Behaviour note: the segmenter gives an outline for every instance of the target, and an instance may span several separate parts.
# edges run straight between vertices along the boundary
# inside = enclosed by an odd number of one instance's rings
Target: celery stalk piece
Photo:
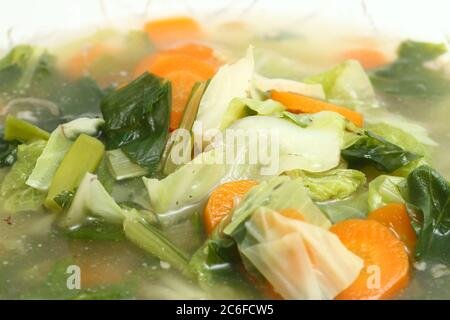
[[[148,170],[142,167],[135,163],[120,149],[114,149],[116,150],[106,151],[106,164],[108,168],[114,179],[119,181],[125,179],[143,176],[148,174]]]
[[[171,266],[180,271],[187,276],[191,276],[191,274],[188,263],[188,257],[182,252],[161,233],[158,229],[151,225],[141,216],[140,216],[136,210],[132,210],[125,213],[126,217],[123,224],[126,237],[131,241],[149,253],[156,256],[162,261],[169,263]]]
[[[32,124],[23,120],[17,118],[11,115],[8,115],[5,124],[4,139],[8,141],[18,140],[23,143],[33,140],[48,140],[50,136],[48,132],[43,130]]]
[[[205,82],[197,82],[192,89],[181,120],[179,128],[187,130],[192,133],[192,128],[197,115],[201,99],[210,81]],[[176,170],[180,165],[178,165],[172,161],[171,154],[174,147],[177,143],[186,142],[186,141],[177,142],[182,136],[177,136],[176,132],[171,135],[162,158],[163,170],[164,175],[168,175]],[[191,153],[185,153],[186,159],[185,164],[191,160]],[[192,141],[190,141],[190,145],[186,147],[192,149]]]
[[[61,125],[52,132],[45,148],[41,155],[38,159],[34,168],[26,183],[29,186],[39,190],[48,191],[55,173],[69,149],[72,145],[74,140],[82,133],[94,136],[98,133],[100,126],[104,123],[103,119],[80,118]]]
[[[74,198],[70,207],[60,222],[61,227],[69,229],[82,223],[90,213],[91,214],[97,217],[101,218],[110,223],[122,224],[124,217],[122,209],[109,194],[98,179],[97,175],[86,173],[78,188]]]
[[[31,187],[40,190],[45,191],[49,189],[53,177],[58,167],[69,149],[73,143],[71,139],[66,138],[60,126],[58,126],[52,133],[41,155],[38,159],[34,168],[31,174],[27,179],[26,184]]]
[[[85,134],[81,134],[73,144],[65,156],[53,177],[46,200],[44,204],[46,208],[58,211],[62,209],[53,199],[63,191],[73,191],[76,189],[87,172],[94,172],[99,164],[103,156],[105,148],[103,144],[98,140]]]

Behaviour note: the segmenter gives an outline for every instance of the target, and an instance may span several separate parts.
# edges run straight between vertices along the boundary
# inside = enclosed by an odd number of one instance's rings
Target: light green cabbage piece
[[[429,159],[430,154],[430,150],[412,135],[405,131],[401,129],[386,123],[378,123],[374,124],[368,124],[367,129],[379,135],[388,141],[394,144],[399,146],[408,151],[421,155],[427,159]]]
[[[287,79],[275,78],[267,78],[258,74],[255,74],[252,81],[254,88],[262,92],[269,92],[273,90],[283,92],[288,92],[308,96],[319,99],[325,99],[325,94],[321,84],[309,84],[292,80]]]
[[[70,122],[60,125],[52,132],[43,152],[37,160],[36,165],[26,182],[27,185],[39,190],[46,191],[49,189],[52,179],[55,173],[67,152],[70,148],[76,138],[83,133],[94,136],[98,134],[100,127],[104,123],[103,119],[80,118]]]
[[[369,183],[369,189],[368,198],[369,210],[372,211],[379,208],[384,206],[390,203],[403,203],[405,202],[402,196],[400,189],[405,182],[405,178],[386,175],[381,175]]]
[[[244,179],[256,179],[261,177],[259,164],[252,164],[240,163],[232,164],[224,164],[223,161],[225,151],[221,148],[217,148],[201,154],[168,176],[161,180],[150,178],[143,178],[146,187],[150,198],[150,202],[154,211],[159,214],[165,213],[169,211],[181,209],[187,205],[193,205],[198,203],[205,199],[213,189],[221,184],[226,182]],[[243,158],[247,157],[247,152],[246,148],[241,148],[238,152]]]
[[[382,123],[387,124],[392,127],[400,129],[414,138],[421,143],[428,146],[435,146],[439,145],[429,136],[428,130],[418,123],[401,115],[397,114],[393,114],[382,108],[375,109],[363,109],[365,123],[369,125]]]
[[[275,211],[263,207],[253,214],[249,221],[245,222],[246,234],[244,239],[238,242],[239,251],[271,284],[276,292],[280,294],[284,299],[314,300],[323,299],[332,299],[339,293],[350,285],[358,276],[364,265],[364,261],[345,247],[335,234],[323,228],[294,219],[285,217]]]
[[[210,82],[200,102],[196,120],[196,122],[200,123],[205,131],[211,129],[218,129],[224,126],[222,121],[225,114],[232,99],[237,98],[244,98],[248,97],[250,93],[251,82],[254,72],[253,47],[249,47],[246,57],[239,60],[234,64],[222,66],[214,76]]]
[[[300,80],[308,75],[313,74],[317,72],[317,68],[309,64],[300,62],[300,59],[293,59],[286,57],[286,55],[282,54],[278,51],[259,47],[255,47],[255,63],[257,72],[267,77],[279,78],[280,77],[295,80]]]
[[[260,134],[266,135],[267,141],[271,141],[277,151],[272,160],[279,163],[276,175],[286,171],[297,169],[301,169],[313,172],[321,172],[329,170],[335,167],[339,164],[340,156],[340,149],[342,142],[343,131],[335,121],[335,117],[328,117],[328,112],[323,118],[319,117],[320,121],[314,122],[305,129],[285,119],[281,118],[266,116],[252,116],[241,119],[228,128],[233,134],[243,136],[254,136]],[[274,150],[271,145],[269,150]]]
[[[366,183],[366,178],[363,172],[351,169],[336,169],[320,173],[311,173],[299,170],[292,171],[287,173],[290,177],[296,177],[301,179],[304,185],[308,190],[309,194],[314,201],[340,200],[349,196]]]
[[[315,84],[322,84],[327,100],[336,104],[351,108],[358,109],[364,107],[372,107],[377,106],[374,90],[368,77],[363,68],[358,61],[352,60],[348,60],[328,71],[316,76],[310,77],[304,80],[306,83]]]
[[[70,207],[60,222],[60,225],[65,228],[73,227],[82,224],[89,214],[102,218],[111,223],[122,223],[124,216],[122,209],[108,193],[98,179],[96,175],[90,173],[86,173],[77,190]]]
[[[368,204],[368,191],[363,189],[357,191],[349,197],[342,200],[335,200],[324,202],[317,203],[318,207],[325,213],[332,223],[336,223],[340,221],[351,219],[359,219],[366,218],[369,211]]]
[[[17,159],[16,161],[4,179],[1,185],[0,192],[1,204],[4,210],[14,213],[24,211],[31,211],[38,210],[41,206],[45,198],[46,193],[32,188],[24,184],[35,166],[36,161],[43,151],[47,141],[38,140],[28,144],[22,144],[18,146]]]
[[[234,98],[230,103],[226,112],[223,117],[220,129],[222,130],[230,126],[234,122],[239,119],[255,114],[260,115],[278,115],[282,113],[285,109],[283,105],[276,101],[269,99],[261,101],[256,99],[246,98]]]
[[[250,116],[237,121],[224,132],[225,139],[212,150],[203,153],[168,176],[161,180],[144,178],[153,209],[160,214],[169,211],[179,209],[187,205],[195,204],[205,199],[214,188],[225,182],[246,179],[261,179],[276,176],[285,171],[299,169],[315,172],[327,171],[337,166],[340,160],[341,130],[334,126],[320,125],[312,125],[307,128],[303,128],[287,120],[281,118],[265,116]],[[256,144],[244,137],[256,137]],[[324,124],[329,122],[324,120]]]
[[[241,201],[233,213],[231,222],[224,228],[224,233],[233,237],[238,234],[245,221],[256,211],[262,207],[266,207],[274,210],[287,209],[297,209],[306,221],[313,224],[326,229],[330,227],[331,223],[314,203],[309,196],[300,179],[292,179],[286,176],[280,176],[263,181],[252,189]]]

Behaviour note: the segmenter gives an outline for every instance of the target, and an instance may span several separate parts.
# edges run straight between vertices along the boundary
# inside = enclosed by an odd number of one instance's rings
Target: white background
[[[64,37],[74,31],[92,29],[105,24],[123,28],[124,19],[131,25],[141,25],[145,20],[167,15],[180,14],[192,15],[198,19],[213,22],[230,19],[247,19],[261,25],[289,28],[300,28],[304,25],[327,20],[354,25],[359,32],[372,32],[377,31],[394,32],[400,36],[431,40],[446,41],[450,32],[450,0],[317,0],[313,1],[301,0],[192,0],[188,1],[162,0],[0,0],[0,49],[22,42],[42,42],[47,39]]]

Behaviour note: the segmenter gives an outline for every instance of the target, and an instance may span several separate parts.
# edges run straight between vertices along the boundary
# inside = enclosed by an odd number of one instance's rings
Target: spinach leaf
[[[362,137],[350,146],[342,151],[343,158],[348,161],[351,166],[359,166],[369,164],[381,171],[388,172],[392,172],[421,157],[420,155],[407,151],[396,145],[391,143],[379,136],[369,131],[366,131],[364,136]]]
[[[11,166],[16,160],[17,156],[17,147],[18,143],[14,141],[14,142],[7,141],[3,139],[3,133],[0,133],[0,168],[5,167]]]
[[[70,206],[73,200],[75,193],[72,191],[63,191],[54,198],[54,201],[63,209],[68,209]]]
[[[421,166],[410,173],[407,179],[407,193],[408,203],[421,211],[423,221],[419,229],[419,235],[415,253],[417,259],[422,259],[427,258],[442,261],[450,258],[450,187],[447,181],[437,172],[429,166]]]
[[[423,66],[424,62],[433,60],[447,51],[445,44],[439,44],[410,41],[405,41],[399,47],[397,60],[390,64],[375,70],[371,73],[370,78],[375,88],[380,92],[391,95],[403,96],[419,98],[439,97],[441,95],[450,93],[450,81],[446,80],[442,73]]]
[[[0,61],[0,86],[1,90],[18,90],[16,91],[26,90],[43,81],[50,75],[55,72],[55,57],[51,55],[44,49],[27,45],[19,45],[14,48],[5,56]]]
[[[120,148],[132,160],[138,164],[149,169],[149,173],[154,173],[160,161],[168,136],[169,121],[170,117],[171,94],[170,83],[162,79],[145,72],[142,76],[135,80],[125,87],[106,96],[101,103],[101,109],[105,123],[105,127],[106,145],[109,150]]]

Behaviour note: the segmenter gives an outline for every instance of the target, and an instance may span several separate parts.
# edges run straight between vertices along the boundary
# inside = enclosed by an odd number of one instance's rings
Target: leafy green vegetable
[[[244,222],[260,207],[265,207],[275,210],[287,208],[294,208],[299,210],[307,222],[326,228],[330,227],[330,222],[315,205],[309,197],[307,190],[304,187],[301,179],[296,179],[292,180],[288,177],[275,177],[262,182],[253,188],[244,198],[233,212],[231,221],[224,230],[224,233],[239,242],[242,236]]]
[[[407,151],[418,154],[429,160],[429,155],[430,151],[429,148],[416,139],[414,136],[407,132],[390,124],[386,123],[378,123],[374,124],[369,124],[366,128],[371,132],[383,138],[387,141],[400,147]]]
[[[17,153],[17,147],[18,143],[14,141],[8,141],[4,140],[3,135],[4,134],[1,134],[0,139],[0,168],[12,166],[15,161],[16,161]]]
[[[85,77],[72,81],[59,72],[56,63],[56,57],[50,54],[42,48],[25,45],[14,47],[0,62],[0,88],[8,100],[11,114],[16,114],[24,109],[31,112],[36,121],[32,123],[45,130],[52,131],[61,123],[69,121],[82,115],[100,116],[100,102],[106,92],[101,89],[95,81],[90,78]],[[49,105],[53,108],[48,110]]]
[[[276,211],[261,206],[245,224],[245,237],[237,240],[239,251],[245,259],[265,277],[282,297],[286,299],[331,299],[348,286],[357,278],[364,264],[363,260],[345,247],[334,234],[326,229],[312,224],[301,222],[295,219],[285,217]]]
[[[380,175],[369,183],[369,187],[368,202],[370,211],[377,209],[386,205],[390,203],[405,203],[402,195],[401,190],[405,182],[405,179],[401,177],[390,176],[386,175]]]
[[[450,252],[448,244],[450,240],[450,187],[448,182],[437,172],[429,166],[422,166],[412,171],[407,178],[407,193],[408,203],[418,209],[422,214],[422,224],[417,225],[417,220],[415,223],[419,230],[418,239],[415,252],[416,258],[420,260],[429,259],[439,262],[448,262],[450,257]]]
[[[141,248],[165,262],[169,264],[189,277],[191,274],[188,264],[188,257],[176,247],[156,228],[147,222],[143,217],[139,215],[137,211],[133,210],[126,213],[126,217],[123,224],[124,231],[127,238]]]
[[[213,149],[213,150],[202,153],[188,163],[182,166],[177,170],[163,179],[149,179],[144,177],[143,180],[148,192],[152,208],[156,213],[161,214],[171,210],[177,210],[189,205],[197,204],[206,199],[208,195],[214,188],[222,183],[236,179],[252,179],[261,176],[258,172],[259,166],[239,162],[228,164],[223,162],[224,153],[223,149]],[[246,149],[240,152],[245,153]]]
[[[333,103],[351,108],[370,107],[376,105],[375,94],[369,79],[359,62],[353,60],[349,60],[339,65],[328,71],[316,76],[310,77],[304,80],[306,83],[315,84],[322,84],[327,100]]]
[[[108,193],[99,181],[96,175],[86,173],[78,188],[72,201],[70,207],[61,220],[59,225],[64,228],[68,229],[83,224],[90,215],[101,218],[110,223],[121,223],[124,217],[122,208],[120,207]]]
[[[163,174],[166,176],[173,172],[181,166],[180,162],[186,163],[190,161],[192,157],[192,153],[193,141],[190,139],[186,139],[185,133],[192,133],[195,120],[197,115],[200,102],[207,87],[208,87],[209,81],[204,82],[196,82],[192,89],[187,103],[183,113],[183,116],[180,123],[179,128],[176,132],[171,134],[166,146],[161,162],[163,166]],[[172,157],[172,153],[177,148],[184,152],[183,156],[183,161],[175,161]]]
[[[337,223],[337,222],[349,219],[361,219],[366,217],[369,211],[368,206],[368,192],[365,190],[361,190],[356,192],[349,197],[342,200],[337,200],[322,202],[317,203],[317,206],[322,210],[332,223]]]
[[[282,113],[286,109],[283,105],[276,101],[270,99],[261,101],[255,99],[245,98],[234,98],[230,103],[227,110],[222,119],[221,129],[225,129],[235,121],[244,117],[257,114],[260,115],[277,115]]]
[[[146,175],[148,173],[146,169],[142,167],[131,161],[129,157],[120,149],[107,151],[105,157],[108,168],[115,180],[122,180],[130,178],[139,177]]]
[[[438,44],[422,42],[417,42],[409,40],[403,42],[398,49],[398,58],[393,63],[374,70],[370,77],[373,84],[378,91],[390,95],[398,97],[402,96],[406,97],[425,98],[435,98],[450,93],[450,83],[441,72],[432,70],[424,66],[424,63],[435,59],[447,51],[445,44]]]
[[[4,139],[8,141],[12,141],[16,140],[22,142],[27,142],[33,140],[39,140],[37,139],[48,140],[49,138],[49,133],[25,121],[10,115],[8,115],[5,122]]]
[[[0,189],[0,202],[5,210],[9,212],[31,211],[38,210],[41,206],[45,198],[45,193],[27,186],[25,183],[31,172],[38,158],[44,149],[46,142],[42,140],[38,140],[28,144],[23,144],[19,145],[17,153],[17,161],[16,161],[7,175],[3,180]]]
[[[357,170],[347,169],[333,169],[333,170],[317,173],[310,173],[299,170],[293,171],[286,173],[290,176],[302,179],[303,184],[308,190],[310,197],[315,201],[339,200],[347,197],[357,190],[361,186],[365,184],[366,180],[365,174]]]
[[[253,47],[249,47],[246,56],[232,64],[222,66],[211,80],[200,102],[196,120],[202,126],[204,131],[211,129],[222,129],[229,124],[229,119],[224,119],[232,99],[237,98],[244,98],[248,97],[254,72]]]
[[[3,90],[27,90],[36,84],[46,80],[54,71],[55,58],[51,55],[47,53],[44,49],[27,45],[19,45],[14,48],[5,56],[0,61],[0,88]]]
[[[75,194],[73,191],[63,191],[55,197],[54,196],[54,200],[57,204],[57,205],[63,209],[65,209],[69,208],[71,204]]]
[[[370,164],[379,170],[389,173],[400,168],[421,157],[420,155],[407,151],[398,146],[387,141],[381,137],[366,130],[366,134],[348,148],[342,150],[342,155],[344,159],[348,161],[350,165],[355,166]]]
[[[55,234],[58,236],[70,239],[81,239],[85,240],[106,241],[121,241],[125,239],[123,231],[123,226],[119,224],[110,223],[101,218],[93,218],[90,217],[81,225],[70,228],[65,228],[57,226],[54,230]]]
[[[101,106],[102,113],[105,120],[105,130],[106,142],[108,150],[120,148],[134,161],[138,164],[148,169],[151,174],[154,173],[160,161],[168,135],[170,112],[170,83],[145,72],[142,76],[135,80],[125,87],[111,93],[102,101]]]
[[[54,200],[57,195],[64,191],[74,191],[78,186],[86,173],[95,171],[103,157],[104,151],[104,145],[98,140],[85,134],[81,134],[74,142],[61,162],[52,179],[44,205],[48,208],[57,211],[61,209]]]

